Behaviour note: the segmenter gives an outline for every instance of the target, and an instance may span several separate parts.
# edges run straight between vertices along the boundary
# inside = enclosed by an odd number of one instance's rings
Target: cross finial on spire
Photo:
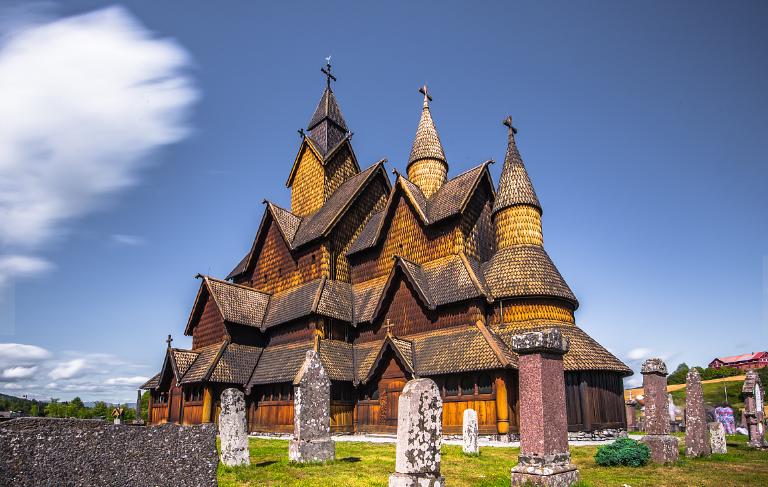
[[[426,84],[424,84],[420,89],[419,87],[419,92],[423,94],[424,96],[424,106],[425,108],[429,106],[429,102],[433,100],[432,96],[429,94],[428,89]]]
[[[337,81],[336,77],[331,73],[331,56],[327,56],[329,57],[325,58],[326,62],[326,66],[323,68],[321,68],[321,72],[322,72],[326,75],[327,87],[329,90],[331,85],[331,80],[336,81]]]
[[[508,116],[503,120],[503,124],[508,127],[512,134],[516,134],[517,133],[517,129],[512,125],[512,116]]]
[[[391,329],[394,325],[391,323],[390,319],[387,319],[384,328],[386,328],[386,335],[389,336],[393,336]]]
[[[171,344],[173,340],[172,336],[169,334],[166,340],[169,349],[170,347],[171,349]]]

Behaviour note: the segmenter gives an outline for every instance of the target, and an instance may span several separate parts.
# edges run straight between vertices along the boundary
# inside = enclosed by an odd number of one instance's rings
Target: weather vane
[[[331,80],[336,81],[337,81],[336,77],[331,73],[331,57],[329,54],[329,56],[325,58],[326,62],[326,66],[323,68],[321,68],[321,72],[322,72],[326,75],[327,81],[327,86],[330,90]]]

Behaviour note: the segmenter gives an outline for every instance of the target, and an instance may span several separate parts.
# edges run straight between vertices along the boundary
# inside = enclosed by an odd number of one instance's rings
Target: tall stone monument
[[[331,383],[316,351],[308,350],[303,364],[296,376],[293,383],[294,389],[294,436],[289,445],[289,458],[291,462],[303,463],[332,461],[335,457],[335,444],[330,437],[330,389]]]
[[[768,446],[765,439],[764,414],[764,402],[762,384],[759,376],[753,369],[747,372],[742,391],[745,405],[744,414],[749,437],[748,446],[755,448],[764,448]]]
[[[511,471],[511,485],[518,486],[528,483],[547,486],[569,486],[577,481],[579,476],[576,466],[571,463],[568,445],[567,421],[563,361],[563,355],[569,350],[569,343],[558,328],[512,336],[512,348],[519,356],[520,449],[519,462]]]
[[[711,450],[707,417],[704,401],[700,375],[697,369],[693,368],[689,370],[686,379],[686,403],[685,426],[685,451],[687,457],[693,457],[706,456],[710,454]]]
[[[446,483],[440,473],[442,430],[442,401],[439,389],[433,380],[422,378],[408,381],[399,397],[395,472],[389,476],[389,487],[443,487]]]
[[[643,383],[645,407],[645,429],[647,434],[640,441],[646,444],[650,448],[652,461],[658,463],[670,463],[675,461],[679,458],[678,439],[670,435],[669,407],[667,393],[667,369],[665,363],[659,358],[650,358],[642,364],[641,371],[643,378]]]
[[[221,395],[221,408],[218,425],[221,447],[221,462],[227,466],[250,465],[250,458],[244,393],[236,388],[226,388]]]
[[[478,436],[478,423],[477,412],[473,409],[469,408],[464,410],[462,427],[463,439],[462,447],[465,454],[472,455],[479,455]]]

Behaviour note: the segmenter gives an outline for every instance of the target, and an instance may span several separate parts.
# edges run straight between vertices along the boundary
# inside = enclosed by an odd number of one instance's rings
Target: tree
[[[722,367],[718,368],[707,368],[701,371],[701,376],[702,380],[708,380],[735,376],[744,374],[741,370],[733,367]]]
[[[140,408],[142,417],[145,422],[148,421],[148,411],[149,405],[150,391],[145,391],[141,397],[141,403]],[[763,383],[768,383],[767,381]]]
[[[690,369],[686,363],[680,363],[673,373],[668,376],[667,381],[668,384],[681,384],[686,383],[687,375]]]
[[[30,411],[30,416],[35,417],[39,416],[39,408],[37,403],[35,403],[31,406]]]

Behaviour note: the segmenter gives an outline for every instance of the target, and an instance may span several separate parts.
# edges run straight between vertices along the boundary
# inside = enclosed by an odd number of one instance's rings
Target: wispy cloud
[[[73,377],[86,368],[86,361],[83,359],[73,359],[73,360],[62,362],[49,372],[49,377],[54,380],[61,379],[68,379]]]
[[[142,376],[134,376],[132,377],[118,377],[110,378],[105,381],[105,384],[110,385],[122,385],[138,387],[147,381],[150,377]]]
[[[137,236],[133,235],[121,234],[113,234],[110,239],[115,243],[120,245],[131,246],[140,246],[146,243],[144,238]]]
[[[0,374],[0,378],[8,380],[12,380],[23,379],[28,378],[33,376],[37,370],[37,366],[26,367],[22,366],[15,366],[3,370]]]
[[[172,40],[158,38],[148,31],[123,7],[111,7],[82,15],[44,21],[37,16],[18,15],[19,21],[4,20],[0,34],[0,110],[4,117],[0,128],[0,284],[9,277],[33,275],[49,268],[50,264],[39,255],[40,249],[67,231],[67,222],[100,208],[107,196],[137,182],[140,170],[159,147],[181,140],[188,132],[186,114],[197,96],[186,70],[192,64],[186,51]]]
[[[647,358],[650,358],[650,354],[652,353],[652,349],[639,347],[638,348],[634,348],[628,351],[626,355],[628,359],[633,360],[639,360]]]

